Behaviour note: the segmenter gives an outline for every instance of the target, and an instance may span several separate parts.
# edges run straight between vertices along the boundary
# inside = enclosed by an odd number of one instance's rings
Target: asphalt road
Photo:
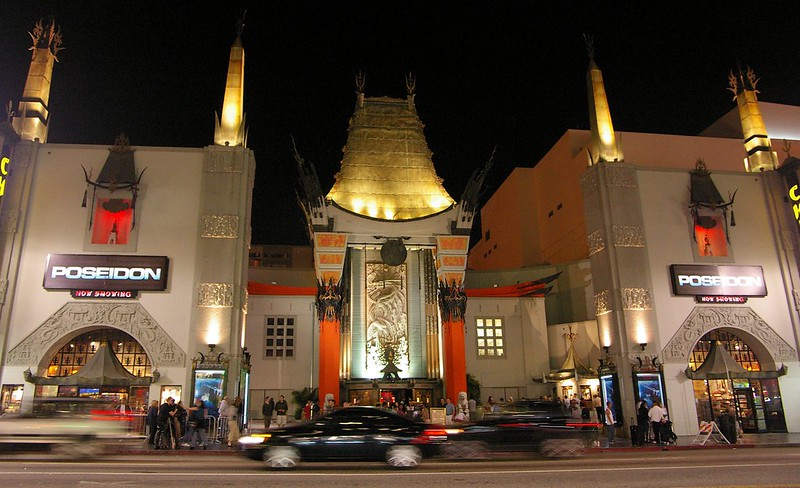
[[[393,470],[381,463],[308,463],[293,471],[269,471],[259,463],[239,456],[185,454],[111,456],[95,461],[74,462],[70,461],[30,460],[22,456],[7,456],[0,461],[0,486],[29,488],[114,487],[195,486],[205,488],[277,486],[281,488],[319,486],[330,488],[422,486],[441,486],[566,487],[630,487],[645,488],[660,487],[800,487],[800,447],[659,451],[642,452],[630,451],[594,453],[581,458],[558,460],[524,459],[480,461],[429,461],[413,470]]]

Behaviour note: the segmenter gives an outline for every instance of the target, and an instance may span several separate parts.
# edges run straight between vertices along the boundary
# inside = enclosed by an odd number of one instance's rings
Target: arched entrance
[[[59,397],[59,388],[65,382],[60,380],[70,375],[81,373],[82,368],[76,368],[74,363],[79,357],[84,366],[90,359],[91,342],[96,342],[96,353],[101,351],[100,343],[103,335],[112,342],[111,348],[101,347],[108,352],[107,361],[119,365],[116,375],[123,380],[113,386],[106,380],[99,381],[110,387],[126,388],[141,387],[142,394],[126,389],[132,400],[142,401],[151,381],[157,381],[159,367],[185,367],[186,354],[140,303],[100,302],[70,302],[65,304],[24,339],[10,350],[6,358],[6,365],[27,368],[24,375],[27,382],[36,384],[35,394],[27,398]],[[84,347],[84,353],[80,353],[80,345],[74,341],[85,336],[80,342]],[[121,358],[117,356],[116,350],[122,342]],[[69,352],[77,346],[78,353]],[[96,385],[84,384],[88,389]]]
[[[734,416],[745,433],[774,432],[787,432],[781,396],[777,377],[781,371],[763,371],[757,353],[731,329],[714,329],[703,336],[696,344],[692,352],[687,373],[692,379],[698,421],[719,421],[730,415]]]
[[[764,320],[750,307],[709,307],[694,307],[661,352],[665,365],[679,366],[692,381],[701,380],[699,384],[692,383],[698,420],[715,420],[722,410],[732,407],[736,416],[748,416],[752,411],[753,421],[741,422],[747,425],[749,430],[757,432],[786,431],[782,405],[777,378],[786,372],[782,362],[797,362],[797,352]],[[716,368],[709,367],[701,370],[711,355],[712,347],[719,339],[720,361],[716,361]],[[715,395],[719,397],[719,402],[712,402]],[[702,364],[695,371],[692,365]],[[709,383],[704,390],[702,381]],[[758,419],[760,409],[764,418]]]

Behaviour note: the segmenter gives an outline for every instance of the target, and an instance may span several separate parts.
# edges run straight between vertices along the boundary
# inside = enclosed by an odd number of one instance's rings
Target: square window
[[[476,337],[477,353],[479,357],[490,358],[495,358],[504,356],[503,325],[503,318],[485,318],[476,318]]]

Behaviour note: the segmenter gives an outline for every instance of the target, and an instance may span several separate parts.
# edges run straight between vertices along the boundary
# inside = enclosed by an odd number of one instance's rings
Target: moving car
[[[44,453],[52,456],[76,459],[87,459],[102,453],[108,444],[115,443],[124,437],[126,432],[126,420],[120,416],[60,414],[40,415],[5,415],[0,418],[0,454]]]
[[[318,419],[242,437],[239,441],[243,454],[255,460],[263,460],[269,468],[291,468],[303,461],[386,461],[391,467],[408,468],[416,466],[423,458],[438,454],[440,446],[447,440],[447,432],[443,427],[419,422],[386,410],[374,407],[354,406],[336,410]]]
[[[567,419],[560,403],[541,400],[522,400],[510,404],[504,405],[499,412],[488,413],[479,421],[455,425],[458,430],[450,433],[447,444],[441,451],[444,456],[453,459],[467,459],[485,458],[491,453],[529,452],[538,453],[547,457],[561,457],[583,455],[596,434],[595,424],[588,424]]]

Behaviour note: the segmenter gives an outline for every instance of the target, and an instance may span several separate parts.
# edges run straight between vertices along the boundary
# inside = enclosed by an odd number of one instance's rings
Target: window
[[[294,357],[295,347],[295,321],[294,317],[265,317],[265,358],[289,358]]]
[[[499,318],[478,318],[476,321],[476,329],[477,351],[479,358],[492,358],[505,356],[503,319]]]

